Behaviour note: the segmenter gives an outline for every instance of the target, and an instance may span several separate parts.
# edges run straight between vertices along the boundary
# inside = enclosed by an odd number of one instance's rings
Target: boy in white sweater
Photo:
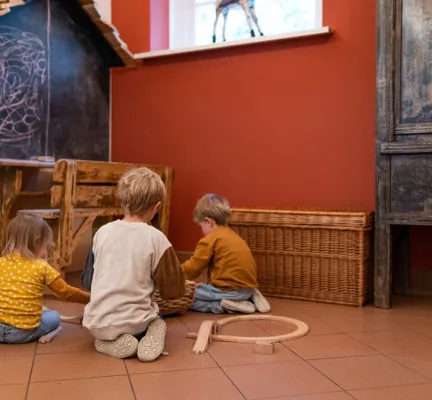
[[[160,177],[147,168],[139,168],[126,173],[120,180],[118,185],[120,202],[125,212],[124,218],[105,225],[99,229],[93,239],[94,271],[91,286],[91,301],[85,308],[83,324],[95,337],[95,347],[97,351],[118,358],[127,358],[137,355],[140,360],[146,362],[155,360],[163,351],[167,324],[158,316],[158,307],[153,298],[154,291],[158,288],[162,299],[178,298],[184,295],[185,276],[175,253],[170,243],[163,233],[147,224],[152,220],[166,195],[166,189]]]

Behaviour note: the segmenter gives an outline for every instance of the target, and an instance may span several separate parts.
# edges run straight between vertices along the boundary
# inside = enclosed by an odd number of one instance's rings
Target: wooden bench
[[[117,194],[117,184],[121,176],[129,170],[141,167],[146,167],[152,170],[162,178],[167,190],[167,196],[152,224],[167,235],[168,230],[171,194],[173,178],[173,171],[170,167],[159,165],[151,165],[69,160],[60,160],[55,163],[53,171],[53,184],[51,190],[50,209],[28,210],[20,210],[19,213],[36,213],[46,220],[52,227],[54,235],[54,244],[50,254],[51,264],[64,276],[64,269],[71,264],[73,252],[82,237],[89,228],[93,227],[93,234],[101,226],[110,221],[117,216],[122,216],[124,212],[120,206]],[[82,219],[81,224],[74,231],[74,223],[75,219]]]

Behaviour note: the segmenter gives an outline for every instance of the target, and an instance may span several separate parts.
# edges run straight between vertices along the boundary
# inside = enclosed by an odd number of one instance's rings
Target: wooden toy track
[[[216,321],[207,320],[202,323],[198,333],[188,333],[186,338],[197,339],[192,353],[201,354],[205,352],[211,340],[236,343],[254,343],[259,342],[274,343],[296,339],[305,336],[309,330],[308,326],[304,322],[294,319],[280,316],[264,315],[246,315],[242,316],[236,316],[224,318]],[[247,337],[216,334],[223,327],[234,322],[247,321],[255,321],[258,320],[265,320],[286,323],[297,327],[296,331],[280,335],[261,337]]]

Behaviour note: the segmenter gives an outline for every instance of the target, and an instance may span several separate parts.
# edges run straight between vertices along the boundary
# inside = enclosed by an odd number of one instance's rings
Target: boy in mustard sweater
[[[227,226],[231,216],[231,210],[228,201],[214,194],[207,194],[198,201],[194,211],[194,221],[200,225],[204,236],[197,245],[194,254],[189,260],[182,264],[187,279],[197,279],[207,267],[209,283],[197,286],[194,301],[191,308],[193,311],[217,313],[218,314],[228,312],[253,313],[256,309],[261,312],[270,312],[270,305],[258,290],[257,273],[257,267],[251,252],[245,241]]]

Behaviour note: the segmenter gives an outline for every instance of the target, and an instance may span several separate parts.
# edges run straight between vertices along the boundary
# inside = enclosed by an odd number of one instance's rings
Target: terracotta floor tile
[[[258,320],[259,321],[254,321],[254,325],[255,324],[269,335],[277,335],[294,332],[297,328],[294,324],[289,324],[276,321],[272,321]]]
[[[345,358],[318,360],[310,361],[311,364],[334,382],[340,386],[345,390],[350,390],[407,384],[424,383],[427,379],[383,355],[372,355],[374,356],[351,357]]]
[[[416,327],[412,330],[414,330],[419,333],[423,334],[429,337],[432,337],[432,326],[430,325],[421,325]]]
[[[0,344],[0,357],[8,356],[29,355],[33,355],[35,352],[36,347],[36,343],[34,341],[33,343],[21,344]]]
[[[286,316],[295,319],[297,319],[307,324],[309,328],[309,335],[325,334],[338,333],[339,331],[335,328],[306,313],[296,310],[291,313],[286,313],[287,315],[280,313],[275,312],[274,315]],[[264,330],[270,335],[278,335],[291,332],[296,328],[291,325],[285,323],[269,321],[255,321],[254,323]]]
[[[165,340],[166,344],[171,343],[175,344],[176,343],[184,341],[186,335],[189,331],[183,322],[178,318],[173,318],[172,317],[164,319],[167,324],[167,334]]]
[[[301,306],[305,304],[309,304],[309,302],[303,301],[302,300],[288,299],[277,297],[272,297],[268,296],[266,297],[272,307],[271,312],[272,313],[275,308],[279,306],[288,309],[290,309],[297,306]]]
[[[338,315],[338,314],[320,318],[323,321],[338,330],[345,333],[356,332],[369,332],[391,330],[401,330],[405,329],[404,327],[392,319],[389,315],[385,316],[365,314],[358,314],[346,315]]]
[[[134,400],[134,395],[129,380],[128,376],[113,376],[106,378],[97,378],[47,382],[31,383],[29,389],[27,400],[44,400],[48,399],[75,400],[81,399],[104,400]]]
[[[228,335],[249,336],[266,336],[269,334],[258,326],[255,322],[249,321],[243,321],[230,324],[222,328],[221,332]],[[180,318],[185,325],[186,325],[187,329],[193,332],[198,332],[202,322],[206,320],[216,320],[229,317],[230,316],[226,314],[222,315],[199,313],[195,313],[191,312],[186,315],[181,317]]]
[[[380,388],[351,391],[349,393],[357,400],[430,400],[432,397],[432,384],[419,384],[415,385],[399,386]]]
[[[253,345],[217,342],[211,342],[207,355],[192,355],[193,340],[185,338],[189,330],[197,332],[202,321],[219,319],[229,316],[189,312],[185,316],[165,318],[168,327],[165,349],[171,354],[148,364],[133,360],[117,360],[97,353],[93,348],[93,337],[79,325],[63,324],[64,331],[50,344],[0,345],[0,399],[24,400],[35,350],[36,354],[28,396],[29,400],[52,398],[72,399],[87,398],[98,400],[127,400],[135,398],[126,371],[130,372],[137,399],[171,400],[238,400],[242,399],[279,400],[346,400],[354,398],[361,400],[428,400],[432,398],[432,298],[395,297],[392,309],[384,310],[368,305],[364,307],[353,307],[301,301],[269,298],[272,308],[271,314],[286,316],[304,321],[311,330],[306,337],[276,345],[274,355],[259,355],[254,352]],[[294,330],[285,324],[265,321],[248,321],[226,326],[222,331],[225,335],[264,336],[285,333]],[[79,315],[84,311],[82,305],[48,299],[46,306],[68,316]]]
[[[189,331],[196,332],[198,332],[200,326],[203,321],[208,320],[215,320],[223,318],[228,316],[225,314],[212,314],[193,312],[188,312],[188,313],[180,317],[180,319],[185,325]]]
[[[289,361],[297,361],[301,360],[295,354],[280,343],[276,343],[274,346],[274,353],[270,355],[264,354],[259,354],[255,353],[253,344],[241,344],[212,341],[207,351],[220,366],[229,366],[253,364],[271,363]]]
[[[70,352],[89,351],[94,350],[94,339],[88,330],[79,325],[73,324],[62,323],[62,330],[58,336],[51,342],[46,344],[38,344],[36,352],[39,354],[53,353]]]
[[[391,354],[388,356],[393,359],[428,378],[432,380],[432,351],[425,351],[423,352],[417,352],[401,353]]]
[[[309,335],[302,338],[290,341],[284,342],[284,345],[296,353],[296,354],[304,359],[311,359],[330,358],[356,356],[378,354],[375,350],[366,346],[345,334],[331,334],[327,335]]]
[[[405,330],[403,331],[392,330],[392,331],[371,332],[365,333],[353,333],[349,335],[355,339],[383,353],[392,353],[416,351],[432,350],[432,338],[426,336],[415,332]]]
[[[240,322],[236,322],[223,327],[219,333],[226,335],[242,336],[251,337],[255,336],[257,337],[264,336],[268,336],[268,333],[264,330],[251,321],[244,321]]]
[[[146,374],[131,375],[131,379],[137,400],[220,400],[243,400],[244,398],[220,369],[216,368],[208,369],[169,372]]]
[[[317,318],[306,311],[307,307],[315,307],[318,303],[313,303],[283,299],[269,299],[272,307],[270,314],[275,315],[284,316],[300,320],[308,324],[310,333],[308,334],[322,334],[335,333],[339,332],[338,330]],[[272,334],[280,334],[286,332],[286,324],[278,323],[270,323],[266,321],[257,322],[259,326],[265,329]],[[329,307],[332,307],[332,305],[325,304]],[[322,306],[322,303],[317,305]]]
[[[33,382],[62,380],[122,375],[126,374],[126,370],[124,361],[100,354],[95,351],[90,351],[86,352],[65,353],[45,354],[40,354],[36,355],[31,380]]]
[[[165,349],[170,354],[167,356],[161,356],[154,362],[144,363],[136,359],[125,360],[127,369],[130,374],[157,372],[172,371],[207,368],[217,367],[217,365],[208,354],[194,355],[192,351],[195,341],[190,339],[184,339],[180,342],[172,343],[166,343]]]
[[[409,324],[405,325],[408,330],[412,330],[419,333],[423,334],[427,336],[432,337],[432,316],[428,316],[422,315],[423,316],[417,318]]]
[[[296,396],[281,397],[268,399],[261,399],[264,400],[353,400],[352,396],[345,392],[335,392],[333,393],[328,393],[316,394]]]
[[[352,315],[358,312],[361,308],[356,307],[326,303],[315,302],[309,301],[303,301],[293,305],[298,309],[311,315],[318,318],[323,318],[336,315],[340,316],[347,315]],[[283,299],[282,301],[282,308],[283,306]]]
[[[27,386],[27,384],[19,384],[17,385],[8,385],[0,386],[0,397],[5,400],[24,400],[26,396]]]
[[[33,355],[24,355],[20,356],[0,357],[0,385],[11,384],[27,384],[29,380],[30,372],[33,361]],[[1,388],[0,391],[1,394]]]
[[[85,306],[81,304],[58,300],[52,299],[46,299],[44,305],[48,308],[57,311],[61,314],[65,316],[76,316],[82,314]]]
[[[262,399],[276,397],[310,394],[336,391],[340,391],[341,389],[307,363],[303,361],[296,362],[286,362],[267,364],[251,365],[227,367],[222,368],[240,391],[245,395],[247,399]]]

